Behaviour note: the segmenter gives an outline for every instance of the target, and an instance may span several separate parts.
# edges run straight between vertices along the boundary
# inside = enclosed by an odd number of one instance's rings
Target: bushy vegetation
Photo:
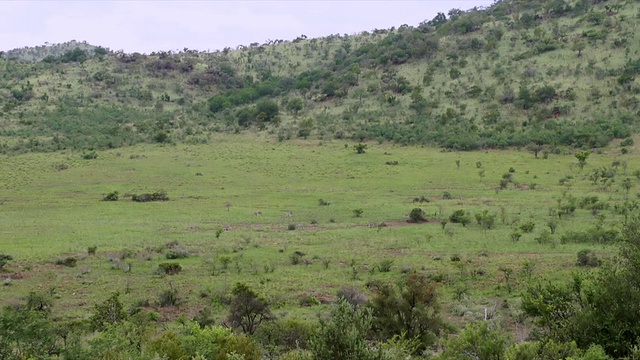
[[[515,147],[530,147],[535,154],[564,146],[588,149],[603,147],[614,139],[626,139],[637,130],[637,106],[635,77],[640,73],[637,58],[636,10],[633,3],[619,1],[607,2],[581,0],[572,2],[536,1],[531,4],[498,2],[486,9],[452,10],[413,26],[405,25],[388,29],[377,29],[350,36],[332,35],[318,39],[278,40],[209,53],[190,51],[127,54],[77,42],[8,51],[0,61],[4,76],[0,80],[0,108],[7,124],[0,135],[20,140],[2,143],[0,150],[6,153],[94,148],[104,149],[144,142],[164,144],[207,142],[211,132],[237,132],[251,126],[284,139],[309,137],[383,141],[405,144],[433,144],[457,150]]]

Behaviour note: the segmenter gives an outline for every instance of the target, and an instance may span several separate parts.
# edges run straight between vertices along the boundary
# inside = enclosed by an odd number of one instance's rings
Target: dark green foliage
[[[175,275],[180,273],[182,270],[181,264],[174,262],[170,263],[159,263],[157,272],[161,274],[171,275]]]
[[[455,211],[450,215],[449,220],[452,223],[459,223],[465,226],[471,222],[471,220],[468,213],[461,209]]]
[[[637,277],[637,272],[640,268],[640,219],[637,215],[627,219],[623,227],[619,256],[615,261],[615,265],[603,267],[600,271],[592,274],[587,281],[578,275],[574,275],[572,281],[565,285],[541,284],[533,284],[523,295],[522,306],[526,314],[535,318],[537,327],[535,337],[546,341],[550,340],[561,343],[573,341],[582,349],[586,349],[595,344],[602,346],[608,355],[619,358],[629,355],[633,346],[638,344],[640,333],[640,282]],[[587,262],[590,253],[584,252],[582,258]]]
[[[341,300],[332,308],[330,321],[320,320],[320,327],[317,332],[311,339],[310,344],[310,348],[315,360],[333,360],[337,359],[348,360],[381,360],[385,359],[380,350],[375,350],[370,347],[366,337],[368,332],[372,329],[372,311],[367,308],[355,308],[344,300]]]
[[[484,212],[478,213],[474,215],[478,225],[485,229],[491,229],[494,227],[497,214],[493,213],[489,213],[488,209],[483,211]]]
[[[102,201],[118,201],[119,197],[119,195],[118,191],[114,191],[105,195],[102,199]]]
[[[409,215],[409,222],[418,223],[424,222],[428,219],[426,219],[424,211],[420,208],[416,208],[412,209]]]
[[[505,354],[505,350],[512,341],[507,333],[500,329],[488,321],[481,322],[469,323],[461,332],[457,338],[450,339],[446,344],[445,349],[439,358],[445,360],[469,360],[482,359],[501,360],[506,359]]]
[[[132,201],[139,202],[145,202],[164,201],[168,201],[169,199],[165,191],[162,190],[152,193],[136,194],[132,195]]]
[[[297,349],[308,349],[310,341],[316,330],[316,324],[294,319],[280,319],[261,324],[254,335],[257,340],[261,344],[263,348],[267,349],[277,354]]]
[[[254,334],[259,326],[263,321],[267,321],[271,319],[271,312],[267,301],[256,293],[246,285],[241,283],[237,283],[232,292],[232,298],[230,308],[230,313],[227,319],[231,327],[241,329],[243,333],[250,334]]]
[[[535,228],[535,223],[530,221],[520,225],[519,229],[522,230],[523,233],[529,233],[533,232],[534,226]]]
[[[95,151],[91,151],[87,153],[83,153],[82,156],[83,159],[88,160],[96,159],[98,156],[96,152]]]
[[[431,282],[424,274],[412,273],[403,279],[402,283],[397,285],[385,284],[375,289],[375,294],[368,305],[372,308],[374,334],[377,338],[386,339],[403,334],[408,338],[414,338],[420,341],[420,349],[424,349],[433,344],[443,324],[439,316],[439,306],[435,283]]]
[[[0,253],[0,272],[2,271],[4,267],[9,261],[13,260],[13,258],[11,255]]]
[[[562,235],[561,235],[560,239],[561,243],[579,243],[602,244],[610,244],[614,243],[619,240],[619,232],[614,229],[604,229],[600,227],[595,227],[586,231],[569,231]]]
[[[318,202],[320,206],[326,206],[330,205],[330,202],[327,201],[323,199],[319,199],[319,201]]]
[[[55,354],[58,350],[54,325],[48,317],[48,312],[26,307],[22,308],[6,308],[0,315],[0,358],[5,359],[44,359],[49,358]]]
[[[359,143],[355,145],[353,147],[357,154],[363,154],[365,153],[368,146],[366,145],[368,144]]]
[[[119,292],[114,292],[107,300],[94,306],[94,311],[90,321],[92,328],[96,330],[103,330],[110,325],[120,323],[127,319],[127,314],[122,303],[119,298]]]
[[[181,300],[178,295],[178,290],[174,288],[170,283],[169,288],[161,292],[158,296],[158,302],[159,306],[164,307],[177,307],[181,304]]]
[[[358,209],[354,209],[352,212],[354,217],[359,218],[361,217],[364,211],[363,209],[359,208]]]
[[[601,265],[601,260],[597,258],[596,253],[589,249],[582,249],[577,254],[577,260],[576,265],[586,267],[596,267]]]
[[[58,259],[56,261],[56,265],[61,265],[69,267],[75,267],[77,263],[77,259],[74,257],[64,257],[66,258]]]

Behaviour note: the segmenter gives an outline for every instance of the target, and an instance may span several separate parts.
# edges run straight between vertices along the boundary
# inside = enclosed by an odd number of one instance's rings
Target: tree
[[[279,113],[279,107],[277,103],[271,100],[261,100],[256,106],[255,112],[258,119],[264,122],[274,122],[274,121]]]
[[[287,110],[292,113],[296,116],[297,116],[299,112],[303,109],[304,103],[303,104],[303,99],[299,97],[297,97],[288,101],[287,106]]]
[[[572,49],[573,51],[577,51],[577,57],[581,57],[582,56],[582,52],[586,47],[586,42],[582,40],[575,40],[572,45]]]
[[[428,279],[424,274],[414,273],[406,277],[400,285],[385,284],[376,289],[376,293],[368,306],[372,309],[373,319],[373,329],[376,335],[385,339],[391,338],[395,335],[405,334],[406,338],[417,339],[420,343],[419,349],[423,350],[434,343],[443,324],[439,314],[440,308],[435,284]]]
[[[583,170],[583,169],[586,164],[587,158],[589,157],[590,153],[589,151],[580,151],[575,154],[575,156],[579,163],[580,169]]]
[[[237,283],[232,292],[233,296],[231,301],[230,312],[228,320],[233,328],[240,328],[245,334],[254,334],[260,323],[271,319],[271,313],[267,301],[258,295],[245,284],[241,283]]]

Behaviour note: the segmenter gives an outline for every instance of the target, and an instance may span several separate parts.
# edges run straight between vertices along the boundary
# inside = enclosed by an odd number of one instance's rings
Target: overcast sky
[[[0,50],[64,42],[71,40],[83,41],[117,50],[148,53],[161,50],[181,50],[186,47],[197,50],[213,50],[276,39],[291,40],[303,33],[310,38],[336,34],[352,34],[366,30],[388,28],[405,24],[417,26],[423,20],[431,19],[439,12],[447,13],[450,8],[466,9],[491,5],[492,0],[464,0],[452,1],[430,0],[408,1],[342,1],[338,0],[310,1],[297,0],[279,1],[258,0],[254,1],[152,1],[148,0],[130,1],[126,0],[114,1],[23,1],[0,0]]]

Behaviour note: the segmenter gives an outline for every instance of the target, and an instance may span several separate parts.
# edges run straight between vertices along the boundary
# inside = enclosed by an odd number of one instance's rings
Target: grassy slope
[[[206,102],[212,95],[224,93],[227,88],[221,79],[198,85],[193,83],[193,78],[204,78],[226,67],[234,72],[231,78],[248,85],[247,78],[259,83],[263,74],[295,77],[304,71],[319,69],[342,71],[335,60],[345,52],[346,62],[358,63],[361,69],[357,86],[349,87],[345,98],[326,99],[321,93],[322,81],[316,82],[309,91],[290,91],[272,98],[277,101],[301,96],[304,100],[304,108],[299,116],[294,116],[281,107],[281,126],[267,126],[269,133],[295,138],[304,119],[313,126],[312,137],[325,139],[364,132],[369,137],[378,136],[371,132],[371,125],[397,124],[400,128],[410,128],[413,121],[426,126],[431,131],[462,126],[469,135],[485,130],[500,134],[505,128],[511,138],[534,126],[547,127],[554,109],[560,109],[559,123],[579,124],[597,119],[623,119],[634,130],[637,126],[637,86],[633,82],[626,88],[617,82],[619,71],[627,62],[638,58],[638,4],[628,1],[609,1],[589,7],[589,13],[554,17],[543,2],[505,3],[506,15],[487,11],[488,20],[480,29],[461,35],[444,27],[436,31],[440,49],[428,58],[414,58],[400,65],[376,64],[377,58],[357,57],[358,50],[402,33],[397,29],[386,34],[365,34],[348,37],[335,36],[238,49],[227,52],[138,55],[117,54],[79,64],[74,63],[57,65],[0,63],[6,70],[0,85],[0,107],[15,103],[10,92],[28,83],[33,86],[33,99],[3,110],[2,133],[5,153],[56,148],[47,142],[54,133],[69,138],[64,147],[117,146],[152,140],[157,131],[169,131],[173,140],[183,142],[205,142],[210,131],[237,132],[235,112],[247,104],[216,114],[210,113]],[[412,101],[409,93],[402,95],[386,89],[383,72],[389,70],[405,77],[412,87],[418,87],[429,104],[425,113],[418,117],[409,107]],[[509,87],[517,99],[520,87],[525,86],[532,92],[545,85],[553,86],[558,96],[548,103],[538,103],[525,110],[518,102],[501,104],[503,96]],[[94,113],[60,116],[48,112],[64,105],[76,109],[94,109]],[[531,51],[543,41],[550,41],[557,49],[517,60],[517,56]],[[405,143],[426,141],[409,135],[395,136],[386,134],[379,137]],[[435,125],[446,112],[459,115],[456,124]],[[193,63],[192,71],[162,69],[163,60],[178,66]],[[525,12],[540,17],[530,27],[522,26],[519,20]],[[495,28],[505,32],[494,47],[487,45]],[[573,49],[574,41],[583,41],[586,47],[579,58]],[[434,72],[430,85],[423,85],[423,76],[428,70]],[[486,45],[476,50],[467,47],[474,38]],[[591,41],[585,33],[605,34],[604,39]],[[460,69],[461,76],[454,80],[449,76],[452,68]],[[498,112],[495,124],[485,118],[492,112]],[[620,9],[609,13],[604,7],[620,4]],[[567,99],[562,94],[572,89],[576,99]],[[391,105],[385,100],[391,96],[397,97],[398,105]],[[108,74],[109,80],[95,80],[98,73]],[[590,20],[593,14],[601,14],[599,24]],[[468,93],[475,86],[481,91],[477,96]],[[112,107],[122,110],[116,113],[103,110]],[[16,146],[17,139],[23,139],[24,144]],[[123,62],[137,56],[138,61]],[[34,138],[44,143],[33,145]],[[478,129],[467,130],[471,123]],[[166,93],[170,101],[161,100]]]
[[[611,253],[612,248],[600,245],[561,244],[558,237],[570,230],[586,230],[596,222],[588,210],[577,210],[575,215],[562,220],[551,244],[540,245],[535,239],[545,227],[549,210],[561,197],[594,194],[611,205],[623,202],[624,192],[618,184],[606,191],[596,189],[587,179],[589,172],[618,160],[628,162],[627,176],[637,169],[636,153],[620,156],[614,147],[602,154],[592,154],[581,173],[572,154],[551,155],[549,159],[534,159],[531,153],[516,151],[495,151],[468,153],[444,152],[432,148],[374,145],[361,156],[341,142],[298,141],[277,143],[260,134],[214,136],[210,145],[138,146],[100,152],[96,160],[81,160],[79,153],[71,151],[0,158],[0,184],[2,252],[16,257],[2,276],[15,278],[10,285],[0,288],[1,304],[15,302],[30,291],[52,291],[57,296],[55,311],[60,318],[85,317],[108,292],[119,290],[129,305],[147,298],[153,305],[156,295],[172,284],[186,301],[180,311],[191,316],[214,296],[226,293],[236,281],[246,282],[272,300],[278,312],[310,317],[318,308],[300,308],[298,299],[308,293],[323,301],[333,299],[338,288],[350,283],[364,289],[370,281],[395,279],[403,271],[425,271],[440,281],[448,315],[458,322],[481,317],[485,306],[501,304],[502,298],[517,302],[518,290],[508,294],[500,266],[514,269],[514,285],[526,280],[519,270],[527,260],[537,264],[533,275],[562,279],[575,269],[576,251],[590,247],[602,255]],[[467,228],[451,223],[444,232],[438,221],[459,208],[474,213],[486,210],[498,214],[496,229],[482,230],[474,221]],[[164,258],[161,245],[175,240],[193,255],[180,261],[184,268],[183,274],[167,277],[152,275]],[[116,189],[123,194],[150,192],[165,189],[171,200],[164,203],[100,202],[101,196]],[[420,205],[433,221],[427,224],[407,225],[402,215],[414,208],[413,197],[425,195],[433,201]],[[537,184],[534,190],[519,190],[512,185],[508,190],[496,192],[497,181],[513,166],[518,184]],[[529,220],[537,223],[533,233],[514,243],[509,239],[513,229]],[[131,272],[122,272],[116,262],[108,261],[124,252],[133,254],[123,262],[131,264]],[[80,259],[75,269],[53,264],[55,260],[74,255]],[[292,252],[301,250],[310,264],[290,265]],[[621,217],[605,210],[605,228],[616,227]],[[377,272],[377,265],[388,258],[394,262],[390,273]],[[515,308],[498,310],[507,320],[515,319]],[[559,185],[558,179],[569,175],[575,177],[570,187]],[[231,229],[215,239],[216,229],[230,224]],[[85,256],[88,246],[98,247],[98,256]],[[481,161],[486,176],[481,180],[476,164]],[[361,219],[351,215],[356,207],[364,209]],[[172,319],[176,313],[165,308],[159,312]],[[305,229],[287,230],[290,224],[304,224]],[[54,169],[61,162],[70,166],[66,171]],[[460,263],[448,260],[453,253],[461,256]],[[226,271],[221,263],[225,257],[231,259]],[[328,206],[319,206],[320,197],[332,203]],[[445,190],[454,197],[450,200],[441,199]],[[293,211],[293,218],[282,217],[285,211]],[[638,191],[635,177],[631,197]],[[505,212],[505,221],[500,220],[501,207]],[[456,301],[454,293],[467,294]],[[384,222],[388,227],[367,226]],[[397,159],[398,166],[384,164]],[[251,215],[261,210],[261,218]]]

